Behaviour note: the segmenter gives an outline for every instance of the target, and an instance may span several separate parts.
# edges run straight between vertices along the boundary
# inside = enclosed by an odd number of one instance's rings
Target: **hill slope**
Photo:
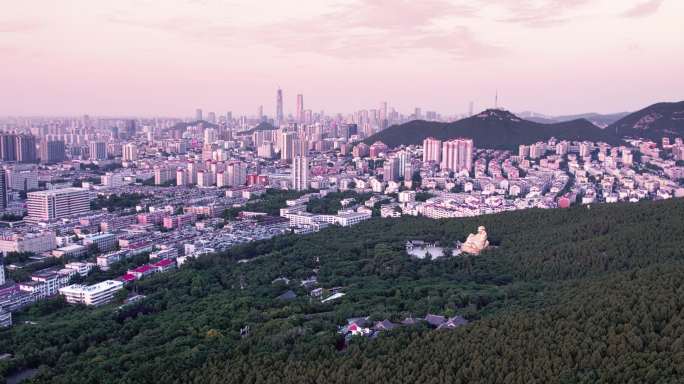
[[[583,119],[574,120],[551,124],[542,124],[522,119],[507,111],[490,109],[477,115],[450,123],[415,121],[391,127],[364,140],[368,145],[380,140],[392,148],[401,145],[420,144],[426,137],[434,137],[443,140],[458,137],[466,137],[474,139],[475,147],[497,149],[514,149],[521,144],[528,144],[553,137],[565,140],[583,140],[602,141],[614,144],[620,142],[617,137]]]
[[[277,128],[267,122],[261,122],[256,126],[250,129],[244,131],[238,132],[236,132],[236,135],[242,136],[246,135],[250,135],[256,131],[260,131],[277,130]]]
[[[190,126],[195,126],[201,124],[203,127],[208,128],[216,128],[219,126],[216,124],[214,124],[204,120],[195,120],[197,121],[185,122],[179,122],[168,128],[168,130],[173,130],[184,131]]]
[[[135,282],[135,290],[147,298],[121,310],[115,305],[87,309],[67,306],[59,302],[45,302],[17,314],[14,328],[0,331],[0,353],[12,353],[15,358],[0,361],[0,376],[26,367],[40,367],[35,383],[105,382],[110,383],[363,383],[367,382],[422,383],[460,382],[571,383],[678,382],[684,371],[684,224],[684,199],[634,204],[599,205],[565,210],[530,210],[445,221],[408,217],[395,220],[376,219],[348,228],[330,228],[308,236],[285,236],[237,247],[221,255],[208,255],[188,263],[180,270]],[[350,317],[367,315],[396,322],[409,315],[422,316],[428,313],[464,315],[472,323],[451,332],[407,327],[371,339],[355,338],[348,349],[340,353],[337,327]],[[496,247],[476,257],[458,257],[434,261],[410,259],[403,250],[406,239],[420,239],[448,244],[463,239],[479,225],[485,225]],[[298,280],[309,277],[316,268],[321,287],[342,287],[347,295],[335,304],[322,304],[310,298]],[[289,303],[275,299],[286,290],[293,290],[298,297]],[[275,278],[285,276],[292,280],[290,286],[272,283]],[[239,333],[246,325],[250,330],[246,337]],[[247,264],[236,260],[255,259]]]
[[[572,115],[556,116],[543,116],[537,115],[525,116],[524,118],[530,121],[546,124],[556,123],[580,119],[584,119],[599,127],[604,128],[624,117],[630,113],[628,112],[622,112],[620,113],[608,114],[588,113]]]
[[[659,140],[663,137],[680,137],[684,136],[684,101],[678,102],[670,102],[654,104],[641,110],[630,114],[610,125],[606,129],[619,136],[648,138],[654,140]]]

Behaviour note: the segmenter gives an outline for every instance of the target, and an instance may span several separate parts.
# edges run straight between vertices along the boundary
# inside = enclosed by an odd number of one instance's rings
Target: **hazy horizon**
[[[8,4],[0,22],[0,52],[2,56],[0,116],[192,116],[196,107],[208,112],[254,115],[260,104],[267,115],[274,115],[276,88],[283,88],[285,113],[293,113],[296,94],[303,93],[306,110],[347,113],[377,107],[383,101],[405,114],[417,107],[447,115],[467,113],[472,100],[476,112],[492,106],[498,90],[500,106],[513,112],[532,111],[548,115],[567,115],[592,112],[611,113],[637,110],[657,102],[683,100],[684,78],[673,76],[684,67],[681,20],[684,15],[684,2],[669,0],[463,0],[428,0],[415,3],[401,0],[315,1],[252,3],[244,1],[189,0],[95,1],[77,0],[36,5],[33,1]]]

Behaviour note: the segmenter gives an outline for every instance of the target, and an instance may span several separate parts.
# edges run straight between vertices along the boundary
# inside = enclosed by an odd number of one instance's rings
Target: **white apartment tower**
[[[423,140],[423,162],[428,162],[432,161],[438,164],[441,162],[442,141],[434,138],[430,137]]]
[[[107,144],[103,141],[95,141],[90,142],[89,146],[90,156],[89,154],[91,160],[107,160]]]
[[[309,177],[308,158],[305,156],[296,156],[294,159],[292,169],[292,173],[293,189],[300,191],[307,190],[309,187]]]
[[[472,168],[473,149],[474,147],[472,139],[460,138],[455,139],[444,142],[442,148],[442,156],[441,169],[456,172],[460,172],[464,170],[470,172]]]
[[[138,155],[137,146],[135,143],[128,143],[123,146],[123,160],[129,162],[134,161],[138,159]]]
[[[231,186],[241,186],[246,184],[247,167],[246,163],[235,161],[228,164],[224,173],[224,185]]]

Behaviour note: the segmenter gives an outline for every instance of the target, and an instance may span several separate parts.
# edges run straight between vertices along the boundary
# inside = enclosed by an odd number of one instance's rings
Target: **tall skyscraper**
[[[296,119],[298,123],[303,123],[304,121],[304,105],[303,94],[298,94],[297,96],[296,111]]]
[[[215,112],[209,112],[208,117],[208,121],[213,124],[217,123],[216,122],[216,116]]]
[[[441,162],[442,141],[434,138],[430,137],[423,140],[423,162],[428,162],[432,161],[438,164]]]
[[[309,179],[308,156],[296,156],[294,159],[292,169],[292,179],[293,189],[299,191],[303,191],[309,189]]]
[[[263,121],[263,116],[264,118],[263,111],[263,105],[260,105],[257,110],[257,118],[259,122]]]
[[[473,140],[464,138],[458,138],[444,142],[442,148],[442,162],[441,166],[442,170],[446,170],[456,172],[460,172],[464,170],[469,172],[472,170]]]
[[[196,109],[195,121],[199,121],[203,120],[203,114],[202,109],[198,108],[199,109]]]
[[[388,107],[387,102],[381,102],[379,111],[380,115],[379,117],[381,121],[384,120],[388,119]]]
[[[284,123],[283,104],[283,99],[282,90],[278,88],[277,92],[276,109],[276,126],[280,126]]]
[[[45,164],[52,164],[59,163],[65,161],[66,157],[66,149],[64,141],[60,140],[53,140],[49,141],[44,141],[40,146],[40,160]]]

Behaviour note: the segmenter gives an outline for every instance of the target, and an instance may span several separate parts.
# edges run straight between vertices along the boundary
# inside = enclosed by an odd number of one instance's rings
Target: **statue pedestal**
[[[489,243],[487,239],[487,234],[486,230],[484,226],[479,226],[477,234],[470,234],[463,245],[461,247],[461,251],[473,255],[478,255],[481,251],[489,246]]]

